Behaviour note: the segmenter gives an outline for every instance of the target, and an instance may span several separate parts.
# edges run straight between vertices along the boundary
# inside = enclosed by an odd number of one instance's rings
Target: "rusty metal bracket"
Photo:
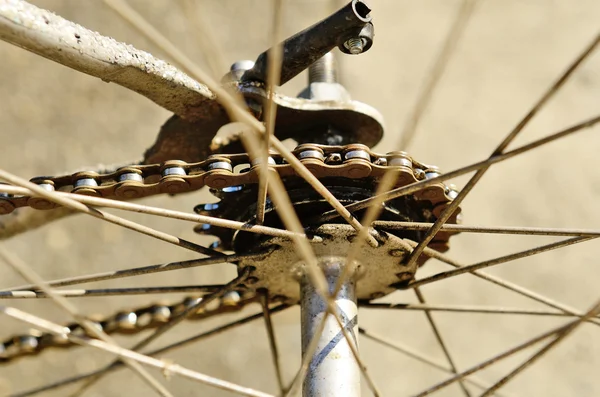
[[[377,110],[361,102],[347,99],[323,101],[291,97],[280,94],[274,93],[273,100],[277,106],[277,116],[275,126],[275,135],[280,139],[292,138],[300,143],[319,142],[318,137],[326,134],[328,128],[332,128],[343,132],[349,142],[359,143],[367,146],[372,147],[382,138],[384,127],[383,117]],[[263,87],[252,84],[241,84],[239,89],[245,98],[262,103],[267,100],[267,92]]]

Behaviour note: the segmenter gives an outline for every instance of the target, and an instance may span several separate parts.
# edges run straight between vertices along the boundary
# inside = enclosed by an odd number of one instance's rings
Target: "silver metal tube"
[[[333,316],[328,316],[324,329],[310,363],[303,384],[303,397],[360,397],[360,369],[344,336],[337,322]],[[301,280],[301,311],[302,345],[303,358],[306,353],[311,341],[327,312],[327,306],[325,301],[318,293],[306,275]],[[336,305],[339,316],[355,346],[358,347],[358,324],[357,315],[358,311],[356,299],[354,278],[345,282],[336,298]],[[334,290],[336,282],[344,265],[343,261],[338,258],[320,261],[329,286],[330,294]]]
[[[309,84],[314,83],[337,83],[336,63],[335,56],[331,51],[319,59],[312,64],[309,68]]]

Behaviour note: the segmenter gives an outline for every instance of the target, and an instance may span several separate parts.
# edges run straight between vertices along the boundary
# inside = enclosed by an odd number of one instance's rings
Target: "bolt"
[[[352,38],[347,40],[344,44],[344,46],[348,49],[351,54],[356,55],[363,53],[364,45],[365,44],[361,38],[355,37],[357,38]]]
[[[331,51],[319,59],[312,64],[309,68],[309,83],[337,83],[336,68],[336,64],[334,55]]]

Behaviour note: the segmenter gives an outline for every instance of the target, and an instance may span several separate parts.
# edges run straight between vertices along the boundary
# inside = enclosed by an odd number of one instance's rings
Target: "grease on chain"
[[[220,154],[211,156],[202,162],[190,163],[179,161],[168,161],[162,164],[126,166],[106,175],[85,171],[57,177],[37,177],[30,180],[46,189],[120,200],[135,199],[160,194],[176,194],[194,191],[206,186],[215,189],[258,183],[258,163],[245,154]],[[354,179],[371,178],[379,179],[388,171],[397,173],[395,188],[440,175],[439,169],[416,161],[405,152],[390,152],[384,155],[373,152],[365,145],[357,144],[334,146],[304,144],[297,147],[292,153],[318,178],[337,177]],[[188,297],[173,305],[154,304],[127,312],[121,312],[96,322],[106,333],[135,333],[167,323],[170,318],[201,298]],[[12,337],[0,344],[0,363],[7,362],[15,358],[37,353],[49,347],[67,347],[72,345],[68,340],[46,333],[36,334],[32,333]],[[417,201],[430,201],[433,214],[437,217],[458,193],[455,187],[439,183],[412,194]],[[20,207],[30,207],[41,210],[54,209],[57,205],[40,197],[16,196],[0,193],[0,215],[7,214]],[[219,300],[217,307],[193,314],[190,318],[199,319],[212,315],[238,310],[256,300],[255,296],[241,298],[236,291]],[[269,166],[282,177],[299,177],[294,169],[278,153],[270,153]],[[429,246],[439,251],[447,251],[450,232],[440,232]],[[71,324],[67,326],[73,332],[86,333],[78,324]],[[460,208],[447,222],[456,223]]]
[[[200,301],[202,297],[187,297],[174,304],[163,304],[157,303],[129,311],[121,311],[111,316],[103,318],[91,317],[90,320],[100,329],[108,334],[118,333],[123,334],[134,334],[147,329],[156,328],[167,323],[175,317]],[[37,332],[33,331],[27,334],[16,335],[9,338],[0,343],[0,364],[9,362],[20,357],[37,354],[48,348],[65,348],[75,346],[65,337],[61,337],[54,334]],[[192,320],[200,320],[214,315],[238,311],[250,303],[257,302],[256,295],[240,291],[232,291],[223,297],[212,302],[209,307],[192,313],[185,319]],[[77,323],[73,323],[66,326],[73,334],[81,336],[91,336]]]

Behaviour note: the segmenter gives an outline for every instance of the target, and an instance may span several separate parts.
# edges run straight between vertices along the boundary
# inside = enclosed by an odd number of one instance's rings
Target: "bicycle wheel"
[[[427,306],[458,372],[578,317],[559,316],[561,310],[583,312],[597,298],[593,275],[597,242],[591,241],[484,270],[494,277],[519,285],[530,298],[467,274],[421,288],[428,305],[419,305],[413,290],[398,291],[376,302],[412,303],[401,312],[384,312],[382,307],[365,307],[360,313],[360,325],[364,330],[359,352],[382,395],[414,395],[451,376],[450,366],[423,308]],[[414,158],[451,170],[485,159],[595,36],[600,9],[594,2],[525,4],[510,1],[501,3],[479,2],[471,15],[407,150]],[[27,178],[68,170],[83,170],[82,165],[121,163],[139,158],[171,113],[128,91],[99,81],[7,45],[2,45],[0,97],[7,111],[2,112],[3,160],[1,168]],[[592,206],[597,193],[593,163],[598,140],[596,127],[492,167],[461,205],[466,225],[573,228],[595,228],[599,219]],[[394,150],[462,3],[440,1],[424,4],[404,2],[372,3],[377,31],[374,47],[362,56],[340,57],[340,80],[354,97],[373,106],[386,117],[386,135],[374,152]],[[165,244],[153,244],[150,238],[79,214],[11,239],[7,246],[47,280],[198,258],[198,254]],[[263,322],[259,320],[162,356],[188,368],[273,394],[280,393]],[[523,395],[596,395],[600,387],[595,375],[597,345],[594,324],[585,324],[543,359],[498,391]],[[253,58],[273,43],[268,33],[272,9],[266,2],[203,1],[203,29],[215,36],[228,62]],[[599,56],[595,52],[586,59],[508,150],[596,116]],[[87,348],[73,348],[66,351],[50,349],[0,367],[1,386],[15,394],[67,377],[99,369],[114,358]],[[464,264],[476,263],[567,238],[463,232],[451,238],[449,256]],[[102,4],[49,1],[38,4],[89,28],[153,52],[156,48]],[[132,2],[133,6],[205,69],[211,66],[194,44],[200,40],[180,4]],[[222,264],[84,285],[88,289],[228,283],[236,274],[235,266]],[[274,316],[284,385],[295,376],[300,358],[298,308]],[[180,294],[71,298],[81,312],[106,315],[160,301],[179,302]],[[289,36],[337,9],[328,2],[288,2],[284,2],[284,37]],[[179,324],[149,350],[262,311],[254,304],[241,311]],[[127,369],[106,376],[85,392],[91,395],[146,395],[150,389]],[[190,224],[129,212],[127,218],[207,247],[215,238],[198,236]],[[550,338],[475,375],[477,381],[492,386],[547,343]],[[202,203],[218,201],[206,191],[172,197],[160,196],[143,199],[142,204],[187,211]],[[16,299],[5,303],[62,324],[72,321],[48,299]],[[175,380],[163,382],[174,395],[236,395],[201,384]],[[410,348],[433,362],[426,364],[375,342],[369,335]],[[432,258],[417,272],[417,280],[448,270],[447,264]],[[5,320],[1,339],[27,331],[21,323]],[[283,86],[283,92],[292,96],[306,87],[305,75]],[[24,284],[21,277],[6,269],[2,288]],[[81,383],[46,391],[42,395],[68,395],[81,387]],[[115,336],[120,345],[131,346],[146,334]],[[466,393],[457,382],[437,394],[453,396]],[[485,389],[463,382],[472,395],[480,395]],[[452,182],[462,187],[469,179],[465,175]],[[363,382],[363,395],[371,393],[368,382]]]

